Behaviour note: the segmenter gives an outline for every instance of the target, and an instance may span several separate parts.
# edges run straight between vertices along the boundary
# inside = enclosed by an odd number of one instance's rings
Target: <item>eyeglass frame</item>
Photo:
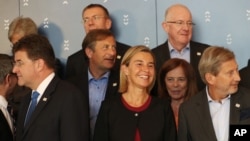
[[[85,23],[83,24],[90,22],[88,21],[92,20],[96,21],[102,18],[107,18],[107,16],[97,15],[95,15],[91,17],[87,17],[82,19],[82,23]]]
[[[176,20],[178,21],[164,21],[167,23],[171,23],[175,24],[179,26],[183,26],[184,24],[188,26],[189,27],[191,27],[195,25],[196,24],[191,21],[185,21],[187,22],[180,20]]]
[[[18,61],[14,61],[12,62],[13,66],[14,67],[18,67],[19,68],[25,64],[26,63],[21,60],[16,60]],[[33,62],[39,59],[32,59],[31,61]]]

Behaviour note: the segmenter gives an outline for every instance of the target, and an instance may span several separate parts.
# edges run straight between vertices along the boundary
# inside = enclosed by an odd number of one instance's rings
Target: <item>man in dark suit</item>
[[[86,34],[91,30],[96,29],[110,29],[112,24],[111,18],[110,18],[108,10],[103,6],[99,4],[91,4],[89,5],[83,9],[82,16],[83,20],[83,24]],[[66,79],[72,76],[79,75],[77,74],[82,74],[83,70],[88,66],[84,58],[84,50],[81,49],[75,53],[68,57],[66,67],[65,77]],[[129,47],[129,46],[122,43],[116,41],[117,52],[115,65],[114,68],[115,69],[119,70],[120,68],[120,63],[123,56]]]
[[[17,17],[12,21],[11,22],[9,26],[8,35],[9,40],[12,44],[12,45],[19,41],[22,37],[32,34],[38,34],[38,29],[36,24],[35,23],[32,19],[28,17],[24,17],[20,16],[21,17]],[[14,89],[12,93],[9,95],[8,100],[8,101],[12,108],[13,114],[13,116],[15,120],[17,119],[19,107],[22,99],[27,93],[31,92],[31,90],[29,88],[25,87],[21,86],[23,87],[17,85]],[[64,69],[63,71],[63,66],[59,59],[56,59],[56,74],[61,78],[65,77],[63,75]]]
[[[185,60],[190,63],[193,67],[197,74],[197,85],[199,90],[204,89],[205,85],[201,80],[199,75],[198,74],[198,64],[201,56],[203,52],[208,46],[208,45],[192,41],[191,42],[192,35],[192,31],[194,23],[192,21],[192,17],[191,13],[187,7],[183,5],[179,4],[176,4],[171,6],[166,10],[165,15],[165,19],[163,23],[162,22],[162,26],[164,30],[167,34],[168,36],[168,40],[164,43],[152,49],[152,51],[155,55],[156,59],[156,69],[158,73],[165,61],[171,58],[180,58]],[[153,91],[156,92],[157,83]]]
[[[199,67],[199,71],[202,79],[206,84],[206,88],[182,104],[179,111],[178,141],[229,141],[229,133],[230,125],[245,124],[250,124],[250,92],[246,89],[238,86],[240,79],[237,63],[233,52],[225,48],[221,47],[208,47],[204,52],[200,60]]]
[[[90,122],[91,136],[93,136],[94,127],[101,104],[102,100],[109,98],[114,97],[118,90],[119,72],[113,68],[115,63],[116,55],[116,44],[114,36],[109,30],[103,29],[94,29],[89,32],[84,39],[82,45],[82,49],[85,53],[85,61],[89,64],[83,70],[82,72],[74,77],[70,77],[68,80],[74,84],[82,90],[84,96],[88,97],[88,107],[90,114]]]
[[[10,113],[9,113],[7,108],[8,106],[7,98],[9,95],[13,90],[17,82],[17,78],[15,74],[11,73],[12,71],[13,66],[12,63],[12,58],[9,56],[5,54],[0,54],[0,97],[0,140],[3,141],[13,141],[13,137],[14,129],[12,118]]]
[[[248,65],[247,66],[243,68],[239,71],[241,79],[240,84],[240,85],[249,89],[250,89],[250,58],[248,61]]]
[[[89,140],[89,123],[88,118],[89,118],[86,99],[76,87],[69,83],[60,79],[55,73],[55,56],[52,47],[47,38],[40,35],[27,35],[15,44],[12,51],[14,56],[14,65],[13,72],[17,74],[19,85],[28,87],[32,90],[32,94],[30,93],[25,96],[20,107],[20,112],[18,116],[17,131],[16,140],[19,141],[69,141],[69,140],[76,141]]]

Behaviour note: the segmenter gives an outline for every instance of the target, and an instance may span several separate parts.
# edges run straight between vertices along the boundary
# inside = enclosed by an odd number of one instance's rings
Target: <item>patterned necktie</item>
[[[28,111],[26,115],[25,124],[26,125],[30,118],[37,104],[37,99],[39,95],[40,94],[36,91],[35,90],[32,94],[31,99],[31,103],[29,107]]]

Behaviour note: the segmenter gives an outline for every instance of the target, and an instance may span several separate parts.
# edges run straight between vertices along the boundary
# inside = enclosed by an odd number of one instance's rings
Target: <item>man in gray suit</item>
[[[229,141],[229,126],[235,124],[250,124],[250,92],[246,89],[239,87],[238,86],[240,79],[238,70],[238,66],[233,52],[225,48],[221,47],[208,47],[204,52],[200,60],[199,65],[199,71],[202,79],[206,85],[205,89],[182,104],[179,111],[178,141]]]

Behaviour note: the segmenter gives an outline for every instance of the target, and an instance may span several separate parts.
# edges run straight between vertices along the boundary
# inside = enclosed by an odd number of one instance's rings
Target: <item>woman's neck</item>
[[[149,95],[146,91],[142,90],[129,90],[125,93],[122,94],[124,95],[122,95],[124,99],[130,106],[135,107],[139,107],[143,105],[147,100],[149,96]]]

